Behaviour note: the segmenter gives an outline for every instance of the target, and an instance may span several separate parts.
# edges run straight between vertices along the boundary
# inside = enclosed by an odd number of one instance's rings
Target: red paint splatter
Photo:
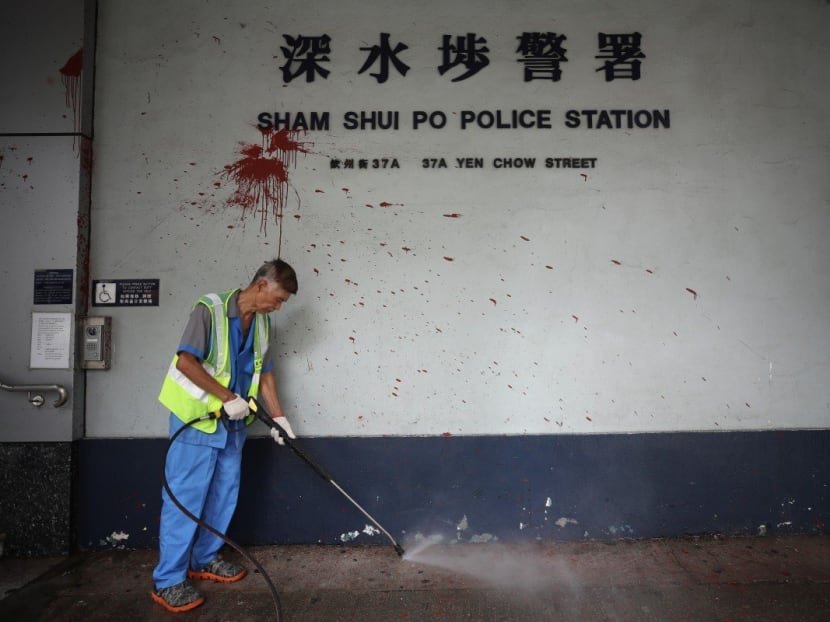
[[[269,215],[273,217],[279,228],[278,257],[281,251],[283,213],[288,196],[289,182],[288,167],[296,166],[297,153],[309,154],[308,143],[297,141],[300,131],[286,129],[275,132],[271,130],[262,132],[263,140],[262,145],[240,143],[239,153],[242,157],[234,163],[225,166],[222,176],[236,184],[236,189],[226,201],[227,206],[241,207],[243,220],[250,212],[260,214],[260,230],[267,234],[267,224]]]
[[[579,320],[579,317],[575,315],[570,316],[574,319],[574,320],[576,324]]]
[[[379,206],[385,208],[395,206],[403,206],[403,203],[393,203],[385,201],[384,201],[379,204]]]
[[[80,130],[81,122],[81,115],[80,100],[81,76],[83,64],[83,48],[81,48],[60,68],[61,80],[65,90],[65,104],[67,108],[71,109],[73,118],[73,133],[77,134]],[[73,139],[73,150],[75,147],[75,142]]]
[[[452,434],[449,432],[444,432],[442,435],[443,437],[448,438],[452,437]]]
[[[646,269],[645,271],[650,274],[653,274],[654,273],[652,269]]]
[[[688,292],[692,294],[695,301],[698,295],[696,291],[692,289],[687,287],[686,290]]]
[[[456,219],[461,217],[461,214],[457,213],[451,213],[449,214],[444,214],[443,216],[447,218],[456,218]]]
[[[316,268],[313,269],[313,270],[315,274],[319,276],[320,273],[318,269]]]
[[[496,299],[492,298],[489,298],[489,299],[493,304],[494,306],[498,304],[497,303]]]
[[[587,421],[592,422],[592,418],[588,416],[585,417]]]
[[[446,256],[444,256],[443,259],[449,262],[453,262],[454,260],[454,258]]]
[[[582,175],[584,183],[585,182],[587,182],[588,176],[587,174],[581,173],[580,174],[581,177]]]
[[[554,269],[552,265],[546,265],[545,268],[550,270]]]
[[[405,253],[409,253],[412,249],[409,247],[404,246],[402,249]]]
[[[326,193],[323,190],[319,189],[315,189],[315,193]]]
[[[531,240],[527,237],[523,235],[521,235],[520,238],[525,241],[529,241]]]
[[[622,265],[620,261],[615,259],[613,259],[610,261],[616,265]]]

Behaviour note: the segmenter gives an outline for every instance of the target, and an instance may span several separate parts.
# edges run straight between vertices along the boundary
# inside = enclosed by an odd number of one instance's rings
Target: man
[[[222,409],[227,416],[220,421],[208,419],[186,427],[170,446],[166,460],[165,473],[170,489],[185,508],[221,533],[225,533],[235,510],[240,482],[241,450],[247,435],[246,427],[254,418],[250,415],[247,397],[260,395],[266,408],[290,438],[296,438],[281,408],[268,350],[270,323],[268,314],[279,309],[298,289],[296,273],[286,262],[277,259],[264,263],[247,287],[201,297],[195,305],[158,398],[170,411],[170,435],[176,434],[187,422]],[[180,511],[163,490],[160,529],[160,561],[153,574],[154,583],[153,600],[172,612],[188,611],[202,604],[205,599],[187,579],[205,579],[222,582],[237,582],[248,573],[244,567],[222,559],[218,554],[222,540],[202,529]],[[278,432],[272,428],[271,434],[275,442],[283,444]]]

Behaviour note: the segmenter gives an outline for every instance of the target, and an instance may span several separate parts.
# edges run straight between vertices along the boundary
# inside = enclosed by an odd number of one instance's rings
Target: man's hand
[[[273,419],[285,432],[290,439],[295,439],[296,437],[286,417],[282,416]],[[270,433],[274,441],[281,446],[285,444],[278,428],[271,428]]]
[[[223,407],[230,420],[234,421],[242,419],[249,414],[249,406],[247,401],[236,394],[234,398],[223,403]]]

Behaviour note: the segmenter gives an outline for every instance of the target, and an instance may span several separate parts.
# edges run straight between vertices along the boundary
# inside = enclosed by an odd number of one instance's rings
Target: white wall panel
[[[74,393],[72,369],[30,369],[32,313],[74,313],[74,304],[33,304],[35,270],[73,269],[73,285],[78,277],[75,272],[78,181],[78,158],[72,147],[73,138],[0,138],[0,154],[4,155],[0,172],[1,210],[3,221],[3,242],[0,248],[0,274],[8,292],[0,301],[0,312],[4,318],[0,356],[0,380],[9,385],[46,385],[59,384],[66,388],[69,398],[60,408],[52,407],[58,395],[54,392],[36,391],[47,401],[37,408],[28,402],[26,392],[0,392],[0,410],[3,414],[2,442],[44,441],[49,442],[72,440],[72,418]],[[74,325],[71,330],[70,365],[74,364]]]
[[[3,95],[0,133],[69,133],[80,130],[74,112],[80,110],[80,82],[76,79],[80,66],[75,57],[83,45],[83,0],[67,0],[60,2],[49,0],[8,0],[2,4],[3,18],[0,22],[0,39],[3,43],[3,53],[0,59],[0,83]],[[73,107],[73,98],[77,98],[78,105]]]
[[[154,398],[192,303],[203,292],[245,284],[261,261],[281,251],[300,275],[300,294],[275,316],[279,383],[296,431],[305,435],[520,434],[827,427],[830,417],[830,318],[828,167],[827,5],[817,2],[668,3],[642,0],[624,8],[603,3],[409,2],[141,2],[108,1],[99,7],[92,257],[92,278],[161,278],[159,308],[115,308],[113,369],[89,376],[89,436],[159,436],[167,422]],[[239,143],[260,144],[257,115],[263,111],[330,113],[330,128],[302,136],[309,150],[288,167],[290,184],[281,228],[227,203],[235,184],[221,172],[240,158]],[[566,33],[569,59],[559,82],[522,82],[515,37],[525,31]],[[642,79],[606,83],[597,71],[597,32],[642,32]],[[328,80],[282,82],[283,34],[332,37]],[[438,74],[440,36],[471,32],[487,37],[491,64],[479,74],[457,84]],[[569,109],[670,110],[670,129],[572,129],[563,122]],[[550,109],[552,129],[458,129],[460,110]],[[385,85],[358,71],[382,31],[406,43],[407,77],[392,73]],[[347,130],[341,124],[346,111],[399,111],[399,130]],[[396,157],[400,169],[332,171],[331,159]],[[483,157],[484,169],[423,169],[422,158]],[[442,111],[449,117],[445,129],[411,128],[413,110]],[[595,169],[544,169],[545,157],[596,157]],[[537,158],[533,169],[496,170],[492,160],[503,157]]]

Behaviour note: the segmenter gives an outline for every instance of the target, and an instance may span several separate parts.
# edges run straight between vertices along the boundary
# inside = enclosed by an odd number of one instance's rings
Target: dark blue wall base
[[[299,440],[305,451],[331,473],[335,481],[404,545],[418,535],[442,535],[445,541],[525,541],[673,537],[694,534],[828,533],[830,518],[830,430],[716,433],[475,437],[316,438]],[[250,439],[245,447],[240,502],[228,535],[241,544],[389,543],[382,535],[366,533],[370,521],[288,449],[276,447],[270,439]],[[81,550],[108,547],[157,547],[162,464],[167,440],[118,440],[80,441],[78,543]]]

